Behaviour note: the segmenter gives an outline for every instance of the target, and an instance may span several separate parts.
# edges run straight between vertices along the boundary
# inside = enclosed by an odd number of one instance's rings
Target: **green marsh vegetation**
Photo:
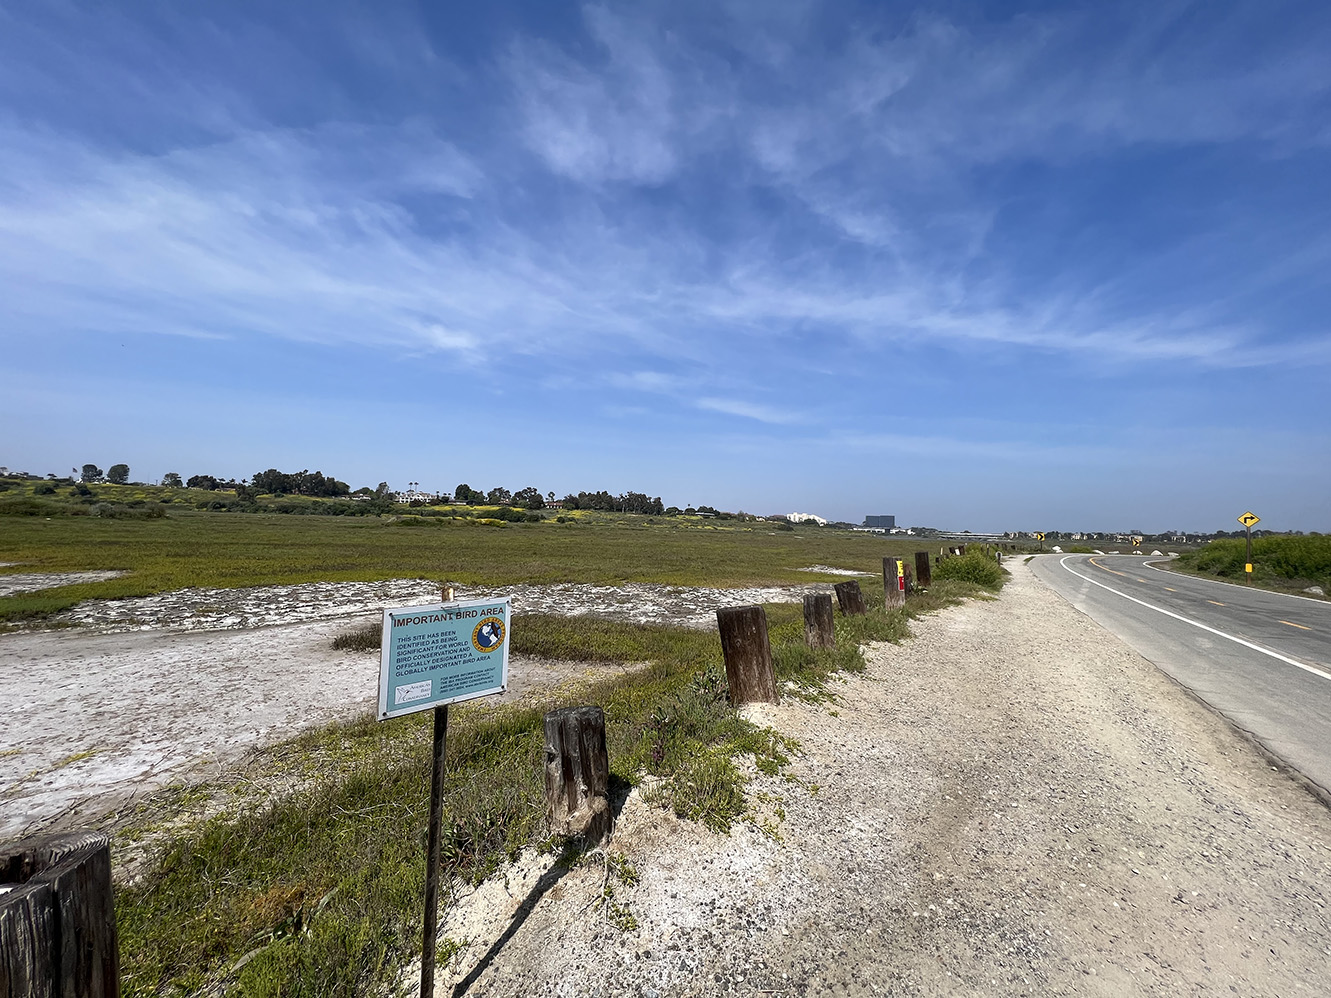
[[[1270,535],[1257,537],[1252,540],[1253,568],[1253,583],[1278,591],[1295,593],[1312,586],[1320,586],[1325,593],[1331,593],[1331,535]],[[1241,582],[1245,580],[1246,540],[1238,538],[1216,539],[1197,550],[1184,553],[1171,564],[1178,569],[1194,574]]]
[[[146,872],[117,894],[126,995],[183,994],[218,985],[241,996],[360,995],[379,992],[418,950],[428,801],[429,712],[381,724],[371,717],[312,730],[269,750],[238,788],[197,791],[175,797],[196,806],[201,796],[215,798],[212,816],[186,821],[160,810],[122,832],[122,843],[159,830]],[[460,882],[478,882],[527,845],[566,851],[561,862],[578,862],[566,843],[543,841],[543,712],[570,703],[598,704],[605,710],[613,789],[638,785],[649,802],[720,831],[755,817],[746,811],[745,784],[735,759],[748,755],[761,771],[776,774],[796,745],[741,718],[729,703],[719,642],[714,632],[582,618],[519,614],[512,629],[514,653],[575,660],[644,663],[629,675],[557,690],[507,705],[466,704],[452,711],[447,758],[443,861],[446,876]],[[815,652],[804,647],[801,606],[768,605],[769,629],[782,696],[818,701],[835,695],[827,681],[837,673],[864,669],[859,643],[907,636],[909,619],[981,592],[969,583],[943,580],[925,594],[912,595],[905,610],[883,611],[881,585],[864,585],[871,611],[863,617],[836,618],[837,649]],[[632,925],[632,912],[616,906],[615,924]]]
[[[423,577],[475,585],[568,582],[609,584],[639,582],[726,587],[816,581],[827,578],[798,570],[818,564],[878,574],[883,555],[909,555],[922,541],[808,526],[779,532],[774,523],[711,520],[692,516],[661,517],[580,511],[538,523],[508,523],[482,514],[499,511],[469,507],[467,516],[399,514],[349,517],[209,512],[165,504],[165,515],[149,519],[28,515],[0,516],[0,561],[18,564],[1,572],[126,570],[120,578],[0,598],[0,625],[43,619],[86,599],[140,596],[192,586],[230,588],[253,585]],[[128,506],[147,487],[98,485],[95,498]],[[25,503],[42,497],[2,495]]]

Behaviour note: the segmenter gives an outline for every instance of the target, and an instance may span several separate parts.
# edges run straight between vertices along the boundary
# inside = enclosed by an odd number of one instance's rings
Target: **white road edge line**
[[[1060,560],[1060,566],[1075,576],[1089,583],[1142,606],[1201,629],[1278,660],[1331,682],[1331,674],[1307,664],[1241,638],[1219,630],[1171,611],[1162,608],[1121,592],[1076,571],[1069,567],[1065,562],[1075,555],[1069,555]]]
[[[1324,606],[1331,606],[1331,601],[1308,596],[1262,589],[1254,589],[1250,586],[1214,579],[1158,568],[1156,564],[1166,564],[1167,562],[1160,559],[1144,562],[1142,566],[1175,578],[1184,578],[1239,588],[1245,591],[1266,593],[1270,595],[1296,599]]]

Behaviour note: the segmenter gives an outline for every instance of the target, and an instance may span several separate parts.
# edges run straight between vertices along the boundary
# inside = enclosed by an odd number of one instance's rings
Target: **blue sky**
[[[531,4],[52,3],[0,5],[0,462],[39,473],[127,462],[135,479],[311,468],[360,484],[646,491],[665,500],[765,513],[804,510],[856,521],[869,512],[954,529],[1227,529],[1249,507],[1274,529],[1331,529],[1331,5],[1316,3],[975,4],[737,3]]]

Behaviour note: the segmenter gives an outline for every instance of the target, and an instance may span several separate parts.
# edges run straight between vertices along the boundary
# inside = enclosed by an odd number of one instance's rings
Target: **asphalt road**
[[[1153,566],[1152,559],[1125,555],[1056,555],[1039,555],[1030,565],[1039,579],[1224,715],[1331,797],[1331,602],[1288,596],[1191,577]]]

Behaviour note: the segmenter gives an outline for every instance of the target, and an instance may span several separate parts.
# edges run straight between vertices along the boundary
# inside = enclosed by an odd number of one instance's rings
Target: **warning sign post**
[[[382,720],[433,708],[434,712],[430,804],[427,831],[427,857],[420,995],[433,996],[438,916],[438,871],[440,863],[444,758],[447,740],[449,704],[503,692],[507,689],[510,618],[510,600],[452,601],[452,586],[445,590],[446,600],[440,604],[384,610],[381,650],[378,717]]]

